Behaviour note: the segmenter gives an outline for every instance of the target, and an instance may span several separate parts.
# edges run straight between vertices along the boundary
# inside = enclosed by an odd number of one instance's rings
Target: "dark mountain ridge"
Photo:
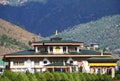
[[[4,19],[12,23],[19,25],[23,27],[27,30],[34,33],[39,34],[39,33],[44,36],[48,36],[51,35],[57,28],[60,32],[61,31],[68,28],[68,27],[71,28],[75,25],[77,24],[84,23],[92,21],[97,20],[102,17],[111,15],[120,14],[120,0],[98,0],[100,1],[96,0],[49,0],[44,4],[37,2],[30,2],[25,4],[21,6],[20,6],[0,5],[0,18]],[[46,30],[50,30],[48,31],[46,33]]]

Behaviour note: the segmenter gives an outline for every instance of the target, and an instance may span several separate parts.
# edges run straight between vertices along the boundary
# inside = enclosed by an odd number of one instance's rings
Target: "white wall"
[[[35,65],[34,61],[32,61],[29,59],[25,61],[24,60],[24,65],[19,66],[21,65],[14,65],[14,61],[10,61],[10,68],[14,70],[11,71],[18,72],[22,72],[20,71],[26,72],[26,70],[29,70],[30,72],[34,72],[33,69],[34,68],[43,68],[42,71],[46,70],[45,69],[44,67],[43,69],[44,65],[50,64],[50,61],[46,58],[42,59],[44,60],[39,61],[39,65]],[[44,61],[47,61],[47,64],[44,64]],[[37,70],[40,71],[40,69]],[[18,71],[18,69],[19,69],[19,70]]]

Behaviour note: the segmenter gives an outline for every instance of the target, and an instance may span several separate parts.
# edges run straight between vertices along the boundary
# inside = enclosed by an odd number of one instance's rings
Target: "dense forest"
[[[58,72],[54,72],[50,73],[52,72],[37,73],[33,74],[28,72],[26,73],[18,73],[7,71],[2,74],[0,74],[0,81],[119,81],[120,79],[120,75],[119,73],[115,75],[117,76],[113,78],[111,78],[111,75],[103,74],[104,75],[99,74],[95,74],[81,73],[79,72],[78,74],[77,72],[71,73]]]
[[[120,53],[120,15],[113,15],[115,16],[110,16],[104,17],[96,21],[92,21],[88,23],[84,24],[80,24],[75,26],[71,29],[67,28],[69,29],[65,30],[59,34],[62,38],[69,40],[73,40],[85,42],[83,43],[88,44],[93,43],[97,43],[101,46],[99,47],[103,49],[108,49],[106,50],[116,53]]]

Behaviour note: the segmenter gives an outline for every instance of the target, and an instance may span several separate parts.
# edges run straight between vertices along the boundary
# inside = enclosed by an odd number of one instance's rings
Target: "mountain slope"
[[[114,15],[116,16],[112,16],[104,17],[96,21],[92,21],[88,23],[84,24],[80,24],[75,26],[71,29],[70,29],[65,30],[58,35],[62,36],[65,39],[75,40],[80,41],[82,41],[88,44],[91,43],[96,43],[100,44],[100,47],[109,49],[110,50],[113,52],[118,53],[120,53],[120,15]]]
[[[92,20],[96,20],[102,17],[107,16],[118,14],[120,14],[120,0],[98,0],[100,1],[96,0],[6,0],[4,1],[10,1],[10,4],[6,5],[0,5],[0,18],[2,18],[6,20],[11,22],[12,23],[23,26],[26,29],[31,32],[38,34],[40,33],[43,36],[50,36],[57,28],[60,32],[61,31],[68,28],[66,27],[71,27],[77,24],[79,24],[89,22]],[[18,5],[16,4],[21,4],[20,1],[27,1],[22,5]],[[40,2],[45,1],[45,3],[43,4]],[[50,30],[48,31],[46,33],[46,30]],[[6,3],[8,2],[4,2]],[[15,6],[16,5],[18,6]]]
[[[30,41],[34,41],[37,40],[35,41],[42,39],[42,37],[36,35],[29,32],[22,28],[18,26],[8,22],[2,19],[0,19],[0,54],[12,52],[25,49],[28,47],[28,42]]]

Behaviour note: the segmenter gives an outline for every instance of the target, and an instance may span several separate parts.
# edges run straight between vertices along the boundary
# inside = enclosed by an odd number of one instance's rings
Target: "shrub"
[[[120,80],[120,74],[118,73],[117,73],[114,79],[116,80]]]
[[[93,81],[98,81],[99,80],[99,76],[98,78],[97,74],[91,74],[91,79],[92,77]]]
[[[12,81],[10,80],[4,75],[3,74],[0,78],[0,81]]]
[[[69,81],[68,78],[68,77],[65,73],[61,72],[63,73],[60,73],[61,79],[61,81]]]
[[[15,78],[16,80],[17,74],[17,73],[9,71],[5,71],[3,75],[4,75],[9,79],[12,81],[16,81]]]
[[[98,81],[98,76],[96,74],[92,74],[92,76],[94,80],[94,81]]]
[[[68,81],[74,81],[73,77],[71,73],[66,73],[67,77],[68,77]]]
[[[112,79],[110,75],[104,74],[101,76],[103,77],[103,81],[111,81]]]
[[[98,78],[98,81],[104,81],[104,77],[100,74],[97,74]]]
[[[82,74],[84,73],[79,73],[79,80],[82,81],[86,81],[86,79],[84,75]]]
[[[111,75],[103,74],[104,75],[98,74],[93,74],[83,73],[77,72],[71,73],[57,72],[49,73],[51,72],[39,73],[34,73],[36,74],[28,73],[17,73],[9,71],[6,71],[2,74],[0,74],[0,81],[112,81],[113,79],[112,80]],[[120,74],[116,74],[116,78],[115,76],[114,80],[120,80]]]
[[[28,76],[29,81],[38,81],[35,75],[31,73],[27,73],[27,78]]]
[[[15,80],[18,81],[29,81],[29,79],[25,73],[19,73],[16,78]]]
[[[73,74],[72,72],[72,75],[74,79],[74,81],[81,81],[79,76],[78,73],[74,72]]]
[[[54,80],[56,81],[60,81],[61,79],[61,77],[59,73],[57,72],[53,72]]]
[[[54,77],[53,74],[47,71],[48,72],[44,72],[46,73],[44,74],[47,81],[54,81]]]
[[[95,78],[94,74],[90,74],[91,80],[94,81],[96,80],[96,76]]]
[[[83,74],[86,79],[86,81],[92,81],[92,79],[91,74],[85,73],[83,73]]]
[[[38,81],[46,81],[46,78],[43,73],[40,73],[36,72],[35,75]]]

